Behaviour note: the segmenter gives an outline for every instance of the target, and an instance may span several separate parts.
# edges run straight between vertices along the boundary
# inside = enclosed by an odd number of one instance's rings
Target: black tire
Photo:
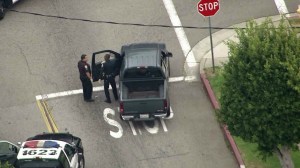
[[[120,113],[119,117],[120,115],[120,120],[123,121],[124,121],[124,120],[121,115]]]
[[[85,168],[85,160],[83,155],[79,157],[79,168]]]
[[[171,114],[170,109],[170,105],[168,108],[166,117],[170,117],[170,112]]]
[[[0,20],[2,20],[4,18],[5,14],[4,9],[1,5],[0,3],[1,8],[0,6]]]

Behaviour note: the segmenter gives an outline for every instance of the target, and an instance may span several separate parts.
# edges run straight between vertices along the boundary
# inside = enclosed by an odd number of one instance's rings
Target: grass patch
[[[222,68],[218,67],[215,67],[215,73],[213,73],[213,69],[211,68],[209,68],[205,69],[205,72],[210,83],[215,95],[218,101],[219,99],[220,101],[221,91],[221,87],[223,83],[224,77],[223,79],[222,72]]]
[[[259,153],[257,150],[257,145],[253,143],[249,143],[242,140],[241,138],[237,137],[233,137],[238,147],[244,161],[247,168],[280,168],[280,164],[279,161],[276,156],[269,157],[266,161],[264,161],[259,157]]]
[[[262,160],[259,156],[259,152],[257,150],[257,145],[254,143],[249,143],[242,140],[241,138],[237,137],[233,137],[243,158],[244,161],[247,168],[280,168],[280,164],[278,159],[277,156],[268,157],[266,161]],[[208,79],[215,94],[217,99],[219,100],[221,95],[221,87],[224,80],[224,79],[222,75],[223,70],[219,67],[215,67],[215,72],[214,74],[212,68],[209,68],[205,69],[205,75],[206,73]],[[298,151],[293,151],[292,153],[292,157],[294,162],[295,168],[300,168],[300,152]],[[300,19],[299,22],[300,24]]]
[[[300,17],[294,17],[289,19],[288,19],[291,25],[300,25]]]
[[[292,27],[300,27],[300,17],[296,16],[298,17],[293,17],[288,19],[289,22]],[[294,28],[294,30],[298,33],[300,33],[300,28]]]

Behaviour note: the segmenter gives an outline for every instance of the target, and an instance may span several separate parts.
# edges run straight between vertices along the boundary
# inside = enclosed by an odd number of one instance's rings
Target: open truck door
[[[165,69],[166,67],[167,73],[165,72],[168,76],[169,78],[171,74],[170,66],[170,62],[169,58],[174,56],[173,55],[173,54],[164,49],[164,50],[161,51],[162,57],[162,65]]]
[[[20,148],[16,145],[10,142],[6,141],[0,141],[0,164],[5,164],[7,162],[12,165],[14,165],[17,159],[17,156]]]
[[[120,69],[122,62],[123,57],[122,57],[120,53],[110,50],[102,50],[104,51],[100,51],[93,53],[92,58],[92,64],[91,62],[92,68],[92,77],[94,82],[100,80],[98,79],[103,80],[103,73],[102,64],[104,60],[104,55],[106,54],[110,54],[111,56],[110,60],[111,59],[115,61],[116,71],[116,75],[119,75]]]

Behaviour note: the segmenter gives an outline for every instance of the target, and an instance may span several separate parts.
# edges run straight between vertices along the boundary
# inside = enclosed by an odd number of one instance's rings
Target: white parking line
[[[182,76],[180,77],[175,77],[169,78],[169,81],[170,83],[174,82],[187,81],[194,81],[198,79],[194,76]]]
[[[195,67],[196,65],[196,60],[194,55],[193,52],[189,52],[191,51],[191,47],[188,40],[183,28],[174,28],[176,34],[183,52],[185,57],[186,57],[186,61],[189,68]],[[171,22],[173,26],[182,26],[181,22],[179,18],[173,2],[172,0],[163,0],[164,4],[170,18]]]
[[[129,124],[131,128],[133,135],[135,135],[136,137],[137,134],[134,126],[132,122],[133,121],[129,121]],[[140,133],[141,135],[141,132]]]
[[[168,132],[168,130],[164,121],[161,117],[160,119],[164,132]]]
[[[286,14],[290,12],[288,10],[286,4],[284,0],[274,0],[278,10],[280,14]],[[289,13],[288,15],[285,16],[289,17]]]
[[[141,129],[138,129],[140,135],[142,135]]]
[[[50,99],[55,98],[69,96],[78,94],[82,94],[83,92],[82,88],[77,90],[72,90],[60,92],[47,94],[39,95],[36,96],[36,100]],[[187,77],[181,76],[183,77],[175,77],[169,78],[169,82],[173,82],[188,81],[193,81],[194,79],[194,77],[190,76],[185,76]],[[99,91],[103,91],[104,89],[103,85],[98,87],[93,87],[93,90],[94,92]]]

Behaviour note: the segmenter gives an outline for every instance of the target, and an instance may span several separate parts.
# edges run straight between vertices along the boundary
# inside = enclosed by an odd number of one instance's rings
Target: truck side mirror
[[[167,57],[172,57],[173,56],[172,53],[165,50],[162,50],[161,53],[164,58]]]
[[[173,54],[171,52],[167,52],[167,57],[173,57]]]

